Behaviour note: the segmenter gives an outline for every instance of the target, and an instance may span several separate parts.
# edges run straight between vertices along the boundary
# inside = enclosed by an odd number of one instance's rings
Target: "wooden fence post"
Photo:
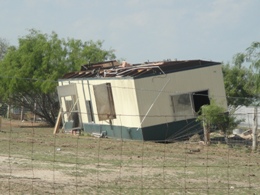
[[[257,114],[258,110],[256,106],[254,109],[254,127],[252,129],[252,151],[256,151],[257,149],[257,145],[258,145],[257,141],[258,131],[257,132],[258,128],[258,112]]]
[[[206,123],[203,119],[203,125],[204,135],[204,139],[205,145],[209,145],[210,143],[210,134],[208,124],[206,124]]]

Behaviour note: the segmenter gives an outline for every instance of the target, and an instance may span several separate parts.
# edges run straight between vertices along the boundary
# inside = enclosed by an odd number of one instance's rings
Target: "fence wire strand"
[[[183,141],[175,140],[171,143],[160,143],[108,138],[98,138],[85,134],[80,135],[64,134],[58,134],[52,135],[52,128],[39,126],[33,123],[27,126],[20,126],[21,122],[17,125],[18,120],[3,119],[1,130],[0,164],[2,170],[0,174],[1,188],[1,194],[101,194],[254,194],[258,194],[260,187],[260,167],[259,163],[260,157],[259,149],[255,152],[251,152],[251,145],[246,144],[241,140],[227,144],[218,140],[207,147],[198,141],[187,140]],[[248,118],[246,113],[243,118]]]
[[[259,145],[257,151],[251,152],[251,139],[240,139],[235,136],[230,138],[229,143],[225,142],[224,137],[221,133],[214,131],[211,135],[212,141],[210,146],[203,145],[201,137],[193,141],[194,136],[189,130],[199,125],[193,121],[188,122],[172,135],[170,143],[164,140],[150,141],[123,140],[123,116],[130,120],[136,117],[142,118],[146,116],[123,113],[116,113],[121,125],[119,138],[102,138],[94,137],[87,133],[77,134],[66,133],[52,134],[53,128],[48,127],[39,122],[29,122],[11,119],[3,119],[0,134],[0,194],[6,195],[17,194],[237,194],[259,194],[260,188],[260,158]],[[253,112],[243,113],[237,112],[233,115],[246,121],[242,128],[248,131],[253,125]],[[166,122],[166,135],[170,128],[168,120],[172,115],[162,114],[159,109],[158,114],[147,116],[155,120],[159,118]],[[141,91],[155,93],[172,93],[168,91],[135,89]],[[126,91],[134,88],[125,87]],[[178,116],[186,118],[191,116]],[[142,102],[146,101],[143,96]]]

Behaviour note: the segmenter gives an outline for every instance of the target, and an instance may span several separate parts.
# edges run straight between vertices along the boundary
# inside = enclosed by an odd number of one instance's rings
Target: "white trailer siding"
[[[136,85],[137,97],[138,104],[141,117],[141,120],[143,120],[142,127],[146,127],[164,123],[172,122],[180,119],[174,115],[171,99],[171,95],[181,94],[194,92],[199,91],[208,90],[208,96],[216,100],[217,103],[225,108],[227,108],[226,96],[224,87],[222,71],[220,64],[215,66],[213,66],[172,73],[165,75],[161,75],[153,77],[148,77],[140,79],[135,80]],[[195,116],[190,115],[186,115],[186,119],[193,118]],[[184,115],[182,118],[185,119]]]
[[[78,114],[83,130],[88,133],[97,133],[111,137],[142,140],[165,140],[180,139],[202,131],[201,124],[195,120],[202,105],[210,104],[210,98],[214,99],[217,104],[227,109],[227,104],[222,71],[220,63],[216,62],[196,60],[190,61],[168,61],[145,64],[139,64],[124,66],[106,63],[97,63],[90,66],[82,66],[81,71],[66,74],[63,79],[59,80],[59,85],[67,85],[72,87],[58,88],[59,95],[63,112],[67,108],[71,107],[72,101],[66,100],[63,96],[69,95],[73,101],[77,98],[78,108],[73,110],[73,115],[65,123],[65,129],[69,131],[75,126]],[[71,91],[69,94],[66,89]]]
[[[121,79],[116,79],[93,79],[85,80],[72,79],[68,82],[59,81],[59,85],[66,85],[74,83],[76,84],[78,93],[81,119],[83,123],[109,124],[109,120],[105,121],[99,121],[97,110],[96,101],[93,86],[108,83],[112,84],[111,85],[114,103],[115,108],[116,118],[111,120],[112,125],[120,126],[139,127],[140,125],[140,120],[138,107],[136,97],[134,82],[133,78],[125,79],[127,78]],[[86,105],[86,101],[91,101],[94,117],[94,121],[89,121]],[[63,107],[66,105],[62,105]]]

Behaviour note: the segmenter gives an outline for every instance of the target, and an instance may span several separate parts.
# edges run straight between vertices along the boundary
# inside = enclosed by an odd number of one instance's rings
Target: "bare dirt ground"
[[[61,134],[53,135],[53,128],[47,128],[45,124],[27,122],[3,120],[0,132],[0,194],[252,194],[260,192],[260,157],[259,151],[252,153],[249,146],[238,145],[228,146],[222,143],[205,146],[195,142],[180,142],[164,144],[149,142],[130,141],[101,138],[95,138],[88,135],[81,135]]]

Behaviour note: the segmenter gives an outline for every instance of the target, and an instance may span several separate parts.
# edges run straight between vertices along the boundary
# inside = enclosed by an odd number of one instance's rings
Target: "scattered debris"
[[[189,150],[185,153],[191,154],[196,153],[201,151],[200,148],[197,148],[193,149],[187,149]]]
[[[233,132],[234,135],[238,135],[243,133],[245,131],[241,129],[234,129]]]
[[[196,149],[190,149],[190,152],[200,152],[200,149],[198,148]]]
[[[105,134],[106,136],[105,132],[98,133],[94,132],[91,134],[91,135],[95,137],[101,138],[105,138]]]
[[[198,134],[193,135],[192,137],[190,137],[189,141],[192,142],[197,142],[201,141],[201,136]]]
[[[199,145],[206,145],[204,141],[199,141]]]
[[[80,135],[81,133],[81,129],[73,129],[72,131],[71,129],[71,133],[74,135]]]

